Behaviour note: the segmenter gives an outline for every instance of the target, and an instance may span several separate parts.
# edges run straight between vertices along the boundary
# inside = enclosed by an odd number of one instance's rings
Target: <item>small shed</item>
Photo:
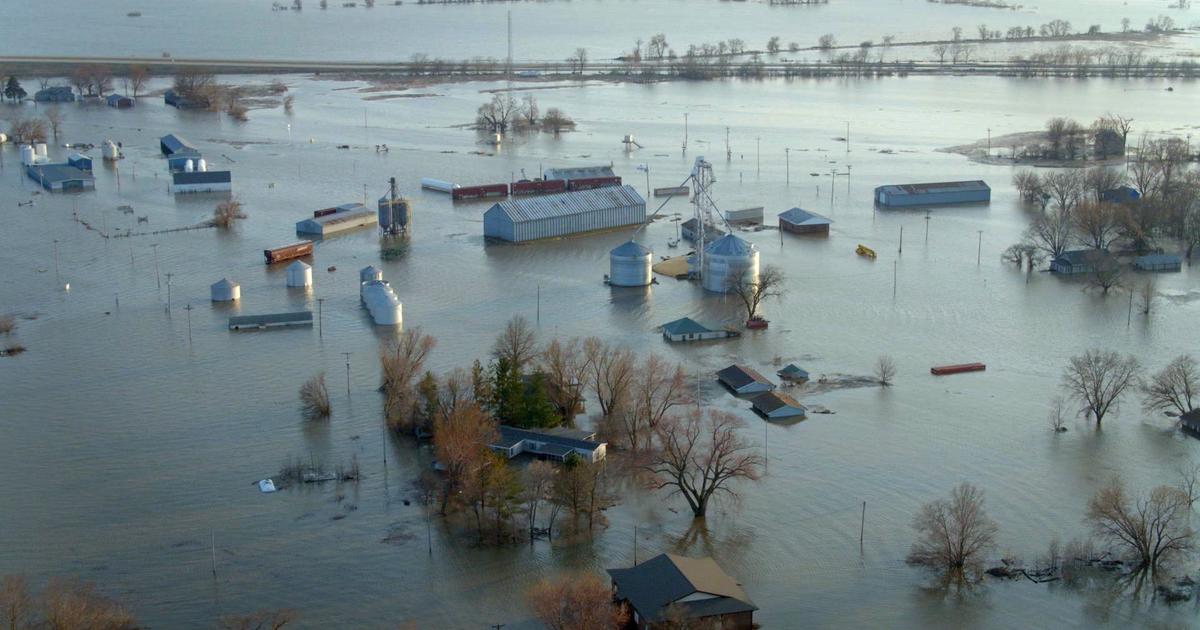
[[[764,207],[756,207],[733,210],[729,210],[724,213],[726,221],[731,224],[762,224],[764,216]]]
[[[1063,275],[1076,275],[1090,273],[1095,269],[1095,250],[1073,250],[1064,252],[1052,260],[1050,264],[1051,272]]]
[[[312,266],[300,260],[296,260],[286,268],[286,286],[294,288],[304,288],[312,286]]]
[[[725,338],[729,336],[728,331],[710,329],[696,322],[690,318],[686,317],[661,325],[661,329],[665,340],[675,342]]]
[[[240,285],[226,278],[222,279],[211,285],[211,300],[214,302],[230,302],[240,300]]]
[[[168,157],[179,154],[187,154],[194,153],[198,155],[199,151],[186,139],[176,134],[168,134],[160,138],[160,149],[163,155]]]
[[[117,94],[111,94],[106,97],[107,105],[118,109],[123,109],[132,108],[134,105],[134,100],[129,97]]]
[[[682,222],[680,229],[681,235],[683,239],[694,243],[697,237],[699,226],[696,218],[692,218]],[[725,235],[725,231],[714,225],[706,225],[704,229],[705,232],[704,237],[705,242],[709,243]]]
[[[315,211],[313,217],[302,220],[296,223],[296,230],[298,234],[313,235],[323,237],[358,228],[378,225],[378,217],[377,212],[367,208],[360,203],[347,203],[334,207]]]
[[[74,102],[76,97],[71,87],[67,86],[50,86],[35,93],[34,98],[35,102],[50,103]]]
[[[1197,436],[1200,436],[1200,409],[1193,409],[1180,416],[1181,427],[1186,431],[1188,431]]]
[[[1127,185],[1123,185],[1115,188],[1100,192],[1100,201],[1114,203],[1130,203],[1139,200],[1141,195],[1137,189]]]
[[[777,372],[777,376],[786,381],[798,383],[804,383],[808,381],[810,377],[809,372],[793,364],[789,364]]]
[[[1177,272],[1181,271],[1182,265],[1182,257],[1176,254],[1154,254],[1136,257],[1134,261],[1134,267],[1141,271],[1162,272],[1160,271],[1173,272]]]
[[[782,231],[799,234],[817,234],[828,235],[832,221],[826,217],[798,207],[794,207],[778,215],[779,227]]]
[[[756,627],[753,616],[757,608],[736,580],[723,571],[711,557],[692,558],[670,554],[661,554],[633,567],[607,570],[612,580],[614,600],[627,604],[631,611],[632,620],[628,627],[643,630],[662,627],[684,625],[671,620],[680,618],[687,623],[687,627],[718,628],[725,630],[750,630]]]
[[[771,391],[759,394],[751,400],[752,408],[757,412],[770,420],[790,418],[802,418],[806,416],[806,408],[789,395],[779,392]]]
[[[746,366],[735,364],[717,372],[717,379],[736,394],[740,395],[749,394],[755,394],[775,390],[775,385],[755,370]]]

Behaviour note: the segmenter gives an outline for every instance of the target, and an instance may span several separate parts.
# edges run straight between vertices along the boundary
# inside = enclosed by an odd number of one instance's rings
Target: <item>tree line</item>
[[[492,99],[478,107],[475,122],[476,129],[501,134],[507,133],[510,129],[521,132],[540,130],[556,134],[564,130],[573,129],[577,124],[561,108],[551,107],[542,114],[535,95],[525,95],[519,102],[510,94],[495,94]]]

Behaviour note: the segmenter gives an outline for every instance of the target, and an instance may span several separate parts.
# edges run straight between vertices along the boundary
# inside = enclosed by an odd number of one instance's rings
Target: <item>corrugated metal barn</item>
[[[484,213],[484,235],[489,238],[512,242],[523,242],[643,223],[646,219],[645,201],[632,186],[624,185],[529,198],[511,199],[497,203]]]
[[[875,202],[886,207],[904,207],[986,202],[990,201],[990,187],[981,180],[880,186],[875,189]]]

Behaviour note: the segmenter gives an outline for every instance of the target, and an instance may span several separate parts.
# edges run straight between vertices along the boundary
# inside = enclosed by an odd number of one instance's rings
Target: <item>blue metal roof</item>
[[[611,255],[629,257],[638,257],[652,254],[652,251],[648,248],[631,240],[615,248],[610,253]]]
[[[515,223],[582,214],[609,209],[640,205],[644,207],[645,201],[632,186],[623,185],[562,193],[538,197],[511,199],[497,203],[488,210],[489,213],[497,209],[505,214]]]
[[[832,224],[832,221],[826,217],[803,209],[798,207],[794,207],[778,215],[781,220],[785,220],[794,225],[805,225],[809,226],[818,225],[827,225]]]
[[[753,244],[733,234],[729,234],[710,243],[704,250],[706,254],[713,254],[727,256],[743,256],[750,255],[756,248]]]
[[[1176,254],[1152,254],[1138,257],[1135,260],[1135,264],[1140,265],[1182,265],[1182,257]]]
[[[95,179],[92,174],[67,164],[37,164],[26,167],[30,176],[48,183],[71,181],[90,181]]]
[[[184,138],[175,134],[169,134],[160,138],[160,146],[164,154],[169,156],[179,154],[190,151],[199,154],[198,150],[188,141]]]
[[[787,376],[805,378],[809,378],[809,372],[793,364],[790,364],[777,372],[781,376]]]

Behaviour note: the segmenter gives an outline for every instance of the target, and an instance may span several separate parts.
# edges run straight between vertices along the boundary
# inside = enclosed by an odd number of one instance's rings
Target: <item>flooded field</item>
[[[759,605],[764,627],[1187,627],[1198,618],[1195,603],[1172,607],[1027,582],[992,583],[964,598],[924,589],[925,575],[904,565],[915,508],[966,479],[984,489],[1003,552],[1034,558],[1052,538],[1081,535],[1086,499],[1115,472],[1139,490],[1173,480],[1177,466],[1200,459],[1200,442],[1181,436],[1169,419],[1142,413],[1133,398],[1098,431],[1081,420],[1055,435],[1045,419],[1067,357],[1095,346],[1129,352],[1154,370],[1195,345],[1200,283],[1193,268],[1160,276],[1153,313],[1128,317],[1128,294],[1099,295],[1046,273],[1023,274],[999,260],[1028,224],[1006,167],[980,164],[936,149],[1040,127],[1053,114],[1089,121],[1110,110],[1135,118],[1135,132],[1193,134],[1197,86],[1156,81],[1030,81],[976,78],[536,86],[541,107],[561,107],[580,123],[575,133],[518,137],[495,149],[462,127],[497,84],[439,85],[425,98],[364,101],[359,85],[287,76],[296,111],[254,110],[245,124],[215,114],[177,111],[145,98],[132,110],[69,105],[60,143],[120,140],[127,158],[116,167],[97,165],[97,191],[78,195],[36,194],[9,145],[0,172],[0,311],[22,315],[13,338],[29,348],[21,357],[0,358],[0,458],[9,477],[0,489],[0,573],[27,572],[33,580],[76,573],[123,600],[151,627],[209,627],[220,614],[278,607],[297,608],[302,627],[391,627],[408,620],[423,628],[536,627],[521,597],[533,580],[566,568],[600,569],[632,563],[635,525],[639,557],[666,550],[714,555]],[[763,482],[747,487],[743,502],[710,513],[707,531],[692,530],[683,500],[633,492],[607,514],[611,526],[589,543],[478,549],[434,520],[429,534],[411,482],[428,463],[427,450],[382,432],[376,351],[393,332],[374,328],[358,300],[357,269],[378,265],[404,302],[405,322],[439,338],[431,367],[443,371],[482,356],[505,321],[516,313],[537,321],[540,338],[595,335],[680,362],[697,375],[707,404],[737,412],[770,462]],[[484,245],[481,219],[486,203],[458,203],[417,188],[421,176],[468,184],[504,181],[548,167],[608,163],[637,189],[679,185],[698,154],[713,161],[721,208],[764,206],[768,217],[798,204],[835,221],[828,239],[799,238],[769,230],[742,234],[788,274],[788,296],[765,307],[772,327],[728,342],[667,346],[655,327],[684,315],[712,325],[739,320],[739,307],[692,284],[663,278],[649,290],[607,289],[608,251],[631,235],[625,231],[519,246]],[[263,265],[261,250],[295,241],[294,224],[314,209],[381,196],[391,175],[415,204],[415,226],[400,257],[382,260],[380,236],[367,229],[317,244],[312,291],[285,289],[283,269]],[[820,374],[867,374],[882,353],[896,357],[896,387],[844,389],[801,398],[836,411],[792,425],[766,425],[709,379],[713,371],[739,360],[770,374],[776,356]],[[171,131],[193,140],[214,167],[230,168],[249,217],[234,228],[107,240],[73,220],[73,213],[99,229],[160,230],[204,221],[218,198],[169,195],[157,138]],[[880,184],[978,178],[993,185],[991,204],[923,212],[874,211],[870,190]],[[366,476],[361,484],[260,494],[253,482],[275,473],[288,457],[313,457],[331,465],[357,457]],[[229,315],[317,308],[321,298],[321,328],[234,334],[225,329]],[[326,372],[335,410],[328,424],[303,421],[295,393],[305,378]],[[226,276],[242,284],[242,301],[232,308],[210,304],[208,286]],[[928,375],[931,364],[986,361],[988,372],[939,379]],[[636,237],[661,257],[675,225],[659,220]],[[646,148],[626,154],[620,139],[629,132]],[[578,4],[538,4],[513,9],[563,11]],[[854,255],[860,242],[880,253],[873,262]],[[927,2],[895,3],[919,15]],[[866,501],[865,545],[856,540]],[[663,213],[690,211],[677,199]],[[406,5],[397,11],[451,11]],[[680,150],[688,113],[688,151]]]

